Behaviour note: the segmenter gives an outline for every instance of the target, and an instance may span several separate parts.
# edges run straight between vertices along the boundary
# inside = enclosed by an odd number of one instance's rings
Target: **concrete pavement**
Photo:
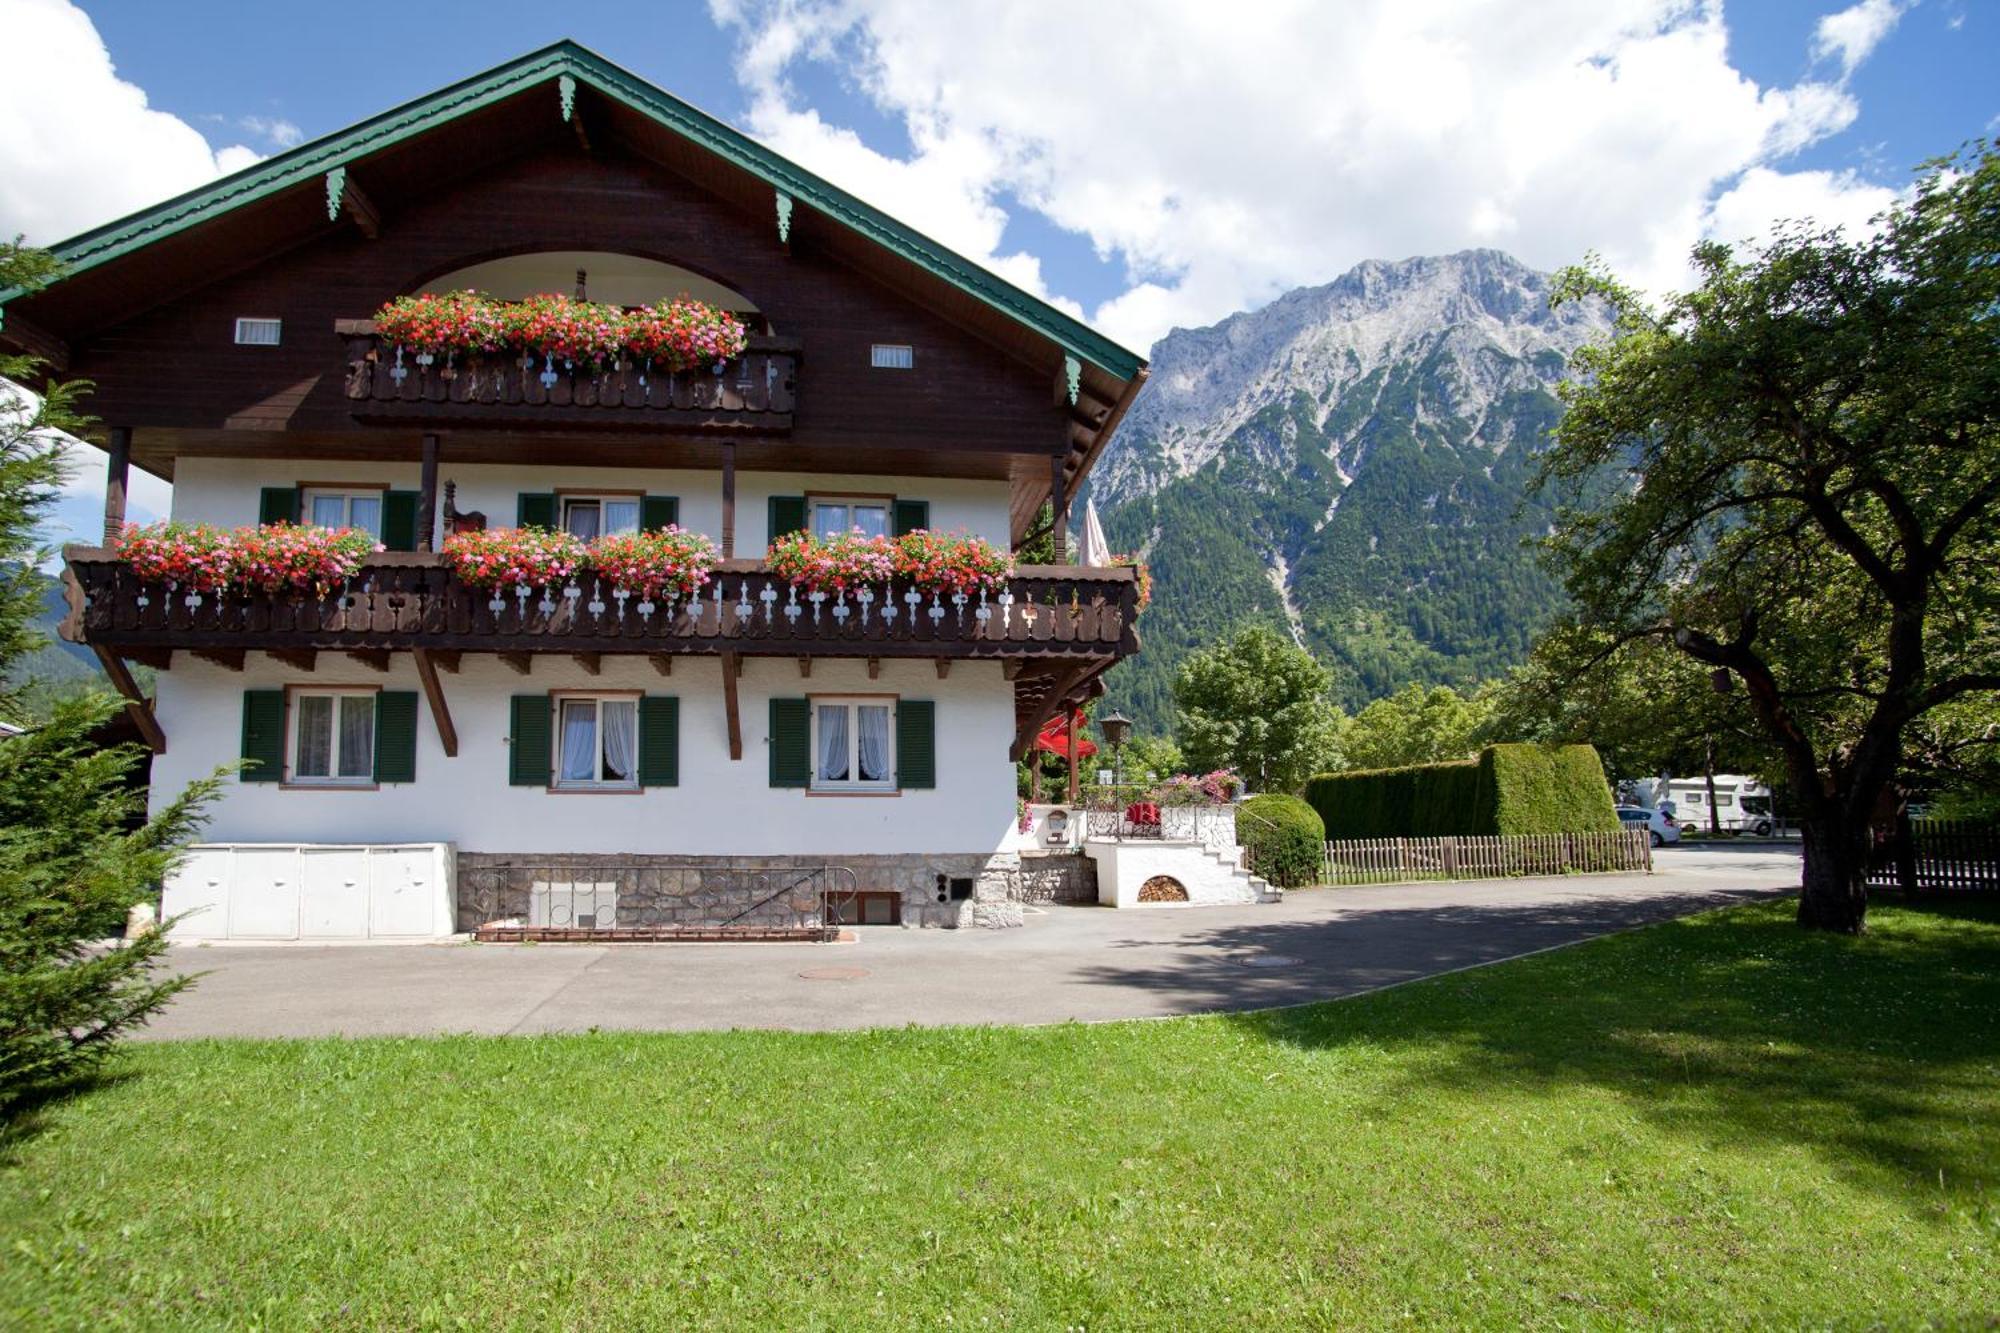
[[[1694,844],[1657,853],[1659,873],[1307,890],[1272,905],[1128,910],[1061,906],[1030,912],[1025,928],[1008,932],[861,929],[853,943],[692,945],[176,946],[169,955],[175,969],[208,973],[146,1030],[152,1038],[539,1033],[604,1029],[685,1030],[761,1027],[814,1030],[919,1024],[1026,1024],[1144,1017],[1266,1007],[1325,999],[1522,954],[1797,886],[1799,857],[1793,850]]]

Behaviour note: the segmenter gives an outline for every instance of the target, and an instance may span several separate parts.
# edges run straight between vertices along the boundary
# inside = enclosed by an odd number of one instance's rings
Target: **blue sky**
[[[746,131],[1141,352],[1172,327],[1209,324],[1300,286],[1329,282],[1356,263],[1490,245],[1549,269],[1597,251],[1625,277],[1658,292],[1685,278],[1688,247],[1705,237],[1744,241],[1797,216],[1858,228],[1908,186],[1914,164],[2000,126],[2000,2],[1960,0],[1266,0],[1220,7],[1207,0],[989,0],[709,0],[708,4],[486,3],[348,7],[269,0],[0,0],[0,232],[54,241],[568,36]],[[65,511],[87,529],[97,480],[86,472]],[[133,500],[140,514],[166,504],[164,487],[141,486]]]
[[[243,127],[250,118],[290,123],[309,139],[563,36],[576,39],[710,112],[743,126],[751,122],[752,95],[733,70],[741,33],[719,24],[701,4],[520,3],[515,0],[399,6],[394,11],[276,0],[264,5],[228,0],[84,0],[121,76],[145,89],[154,107],[177,114],[218,144],[240,141],[265,152],[283,144]],[[1969,0],[1928,0],[1904,15],[1850,79],[1861,113],[1850,126],[1810,144],[1787,160],[1794,167],[1859,172],[1867,179],[1900,186],[1914,164],[1983,131],[2000,113],[2000,6]],[[1820,18],[1842,6],[1822,0],[1758,0],[1726,5],[1730,62],[1763,86],[1785,86],[1813,76],[1812,37]],[[1039,258],[1048,289],[1091,309],[1119,294],[1128,271],[1114,256],[1100,256],[1087,236],[1054,223],[1003,190],[1003,253],[1025,250]],[[886,156],[908,156],[912,140],[901,115],[874,102],[839,57],[795,63],[789,75],[794,99]],[[1299,282],[1326,281],[1336,274],[1299,274]]]

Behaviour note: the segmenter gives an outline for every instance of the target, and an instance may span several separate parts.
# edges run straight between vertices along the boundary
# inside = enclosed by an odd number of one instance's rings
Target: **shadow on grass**
[[[1806,1147],[1847,1178],[1901,1198],[1916,1210],[1936,1204],[1943,1188],[1989,1198],[2000,1181],[2000,900],[1880,905],[1871,914],[1871,933],[1858,939],[1803,932],[1792,923],[1790,902],[1691,918],[1509,967],[1481,970],[1360,1000],[1230,1019],[1269,1040],[1320,1050],[1350,1045],[1424,1051],[1429,1058],[1402,1062],[1383,1095],[1385,1116],[1412,1098],[1444,1092],[1497,1097],[1591,1087],[1612,1093],[1650,1122],[1701,1142]]]
[[[123,1083],[137,1076],[132,1071],[112,1065],[100,1065],[61,1081],[25,1092],[0,1106],[0,1168],[16,1166],[19,1161],[20,1151],[49,1127],[49,1113],[68,1102]]]

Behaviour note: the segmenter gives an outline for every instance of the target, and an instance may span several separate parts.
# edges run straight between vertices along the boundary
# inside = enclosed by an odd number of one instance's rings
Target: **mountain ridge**
[[[1323,286],[1301,288],[1203,329],[1176,329],[1153,346],[1152,374],[1090,483],[1114,549],[1139,551],[1152,564],[1157,598],[1143,625],[1147,650],[1109,680],[1114,699],[1151,729],[1164,730],[1171,716],[1171,677],[1182,657],[1247,619],[1270,623],[1333,667],[1338,698],[1351,709],[1413,680],[1467,685],[1516,663],[1560,603],[1560,592],[1522,548],[1524,537],[1545,529],[1553,511],[1528,491],[1535,455],[1561,410],[1554,391],[1577,347],[1609,331],[1607,312],[1586,302],[1549,308],[1550,277],[1494,249],[1361,264]]]

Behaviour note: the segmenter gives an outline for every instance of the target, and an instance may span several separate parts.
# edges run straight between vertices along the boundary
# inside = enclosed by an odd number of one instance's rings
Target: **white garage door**
[[[186,917],[172,928],[176,939],[301,940],[415,939],[440,938],[454,932],[454,852],[450,844],[343,845],[260,844],[206,844],[194,846],[165,886],[164,915]]]

